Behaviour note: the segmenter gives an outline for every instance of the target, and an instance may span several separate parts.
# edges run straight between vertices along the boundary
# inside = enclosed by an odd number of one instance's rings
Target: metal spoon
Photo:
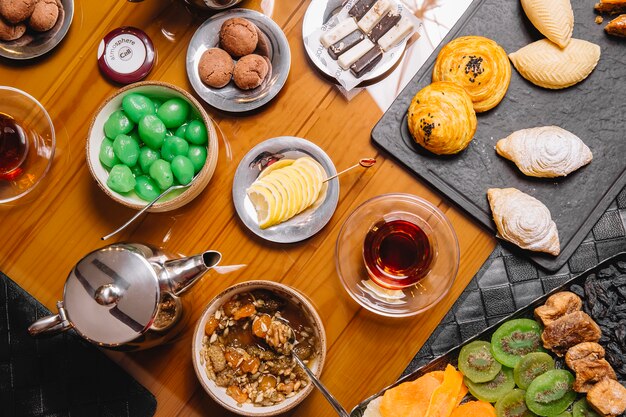
[[[298,344],[295,334],[295,332],[287,320],[281,317],[275,317],[288,326],[291,331],[290,341],[292,344],[291,356],[295,361],[307,374],[314,385],[324,396],[340,417],[350,417],[350,415],[327,389],[312,371],[308,367],[297,354],[293,348]]]
[[[186,188],[192,185],[194,180],[197,178],[198,174],[196,174],[192,179],[190,183],[186,185],[173,185],[163,191],[160,195],[150,202],[126,222],[117,229],[109,234],[105,236],[101,237],[101,240],[106,240],[117,234],[125,229],[163,197],[175,190]]]
[[[327,178],[323,181],[322,180],[323,183],[331,180],[357,167],[369,168],[375,164],[377,159],[373,158],[364,158],[359,161],[359,163],[352,166],[343,170],[332,176]]]

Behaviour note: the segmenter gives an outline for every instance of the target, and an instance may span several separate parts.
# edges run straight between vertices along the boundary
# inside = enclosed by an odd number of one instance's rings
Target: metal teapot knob
[[[94,297],[97,302],[101,305],[106,306],[117,304],[122,295],[122,290],[114,284],[105,284],[98,288],[95,293]]]

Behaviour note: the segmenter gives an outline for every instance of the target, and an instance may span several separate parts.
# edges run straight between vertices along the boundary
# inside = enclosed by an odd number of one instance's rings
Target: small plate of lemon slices
[[[235,174],[233,186],[233,199],[236,210],[243,223],[255,234],[269,241],[280,243],[291,243],[304,240],[314,235],[328,223],[336,208],[339,196],[339,183],[337,179],[325,180],[337,173],[335,166],[327,154],[319,147],[310,141],[296,137],[284,136],[267,140],[254,147],[242,159]]]

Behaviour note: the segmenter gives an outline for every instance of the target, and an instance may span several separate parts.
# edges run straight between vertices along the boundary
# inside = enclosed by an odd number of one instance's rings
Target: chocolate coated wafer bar
[[[331,57],[336,61],[340,55],[353,47],[363,40],[365,36],[361,31],[357,29],[342,39],[332,45],[328,48],[328,52]]]
[[[399,43],[414,30],[414,26],[412,22],[407,18],[403,17],[399,22],[378,40],[378,44],[385,52],[395,46]]]
[[[360,20],[371,8],[377,0],[358,0],[349,11],[348,14],[353,17],[357,20]]]
[[[320,39],[321,44],[327,49],[329,47],[359,28],[353,18],[348,18],[348,19],[341,21],[336,25],[321,36]]]
[[[338,59],[338,63],[341,68],[345,70],[348,70],[352,64],[353,64],[376,45],[366,38],[352,48],[341,55]]]
[[[400,21],[402,15],[390,12],[382,18],[379,23],[376,24],[369,34],[369,38],[375,43],[391,29]]]
[[[381,49],[377,46],[370,50],[353,64],[351,65],[350,69],[352,73],[356,78],[360,78],[360,77],[374,68],[383,57],[383,53]]]
[[[378,0],[373,6],[357,23],[360,28],[366,33],[369,33],[380,20],[388,13],[392,10],[393,4],[391,0]]]

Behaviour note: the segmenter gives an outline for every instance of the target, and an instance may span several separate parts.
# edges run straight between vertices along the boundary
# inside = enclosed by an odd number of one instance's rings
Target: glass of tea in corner
[[[404,317],[421,313],[432,307],[447,294],[455,279],[459,264],[459,249],[456,235],[451,224],[443,212],[425,199],[409,194],[384,194],[366,201],[351,214],[342,226],[337,240],[336,253],[337,272],[345,289],[352,298],[365,308],[377,314],[393,317]]]
[[[0,86],[0,204],[14,201],[27,194],[34,189],[47,174],[54,156],[55,146],[55,133],[53,124],[46,110],[35,98],[20,90],[5,86]]]

